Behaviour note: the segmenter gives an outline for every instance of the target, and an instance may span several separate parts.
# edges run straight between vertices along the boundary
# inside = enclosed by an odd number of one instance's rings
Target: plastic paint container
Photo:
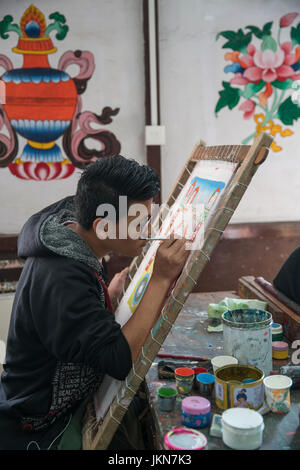
[[[252,365],[262,370],[265,375],[269,375],[272,369],[272,332],[271,328],[272,322],[272,315],[268,312],[264,310],[250,309],[236,309],[238,310],[228,311],[222,315],[223,327],[224,349],[224,354],[233,356],[237,358],[239,364]]]
[[[221,422],[222,420],[222,438],[224,443],[229,447],[236,450],[253,450],[258,448],[262,445],[264,425],[263,418],[257,411],[244,408],[231,408],[223,412]]]
[[[272,342],[272,355],[273,359],[287,359],[288,357],[288,344],[285,342],[279,341],[275,341],[277,342]]]
[[[194,375],[193,389],[198,390],[198,387],[197,378],[196,378],[199,373],[206,373],[209,371],[205,368],[199,367],[193,367]]]
[[[185,367],[181,367],[183,368],[179,368],[175,369],[175,374],[176,384],[178,392],[182,395],[187,395],[191,392],[193,384],[194,378],[194,373],[193,369]]]
[[[207,439],[205,435],[197,430],[184,428],[177,428],[170,431],[165,435],[164,442],[164,446],[166,450],[204,450],[207,444]]]
[[[239,364],[235,365],[228,365],[221,368],[216,371],[215,380],[216,380],[215,389],[215,397],[217,406],[221,409],[225,409],[237,407],[257,409],[261,408],[264,402],[264,392],[263,381],[264,375],[263,371],[253,366]]]
[[[181,416],[182,424],[189,427],[196,428],[201,428],[209,425],[210,421],[210,415],[211,405],[208,399],[198,396],[192,396],[183,399],[181,405]]]
[[[213,374],[207,373],[199,373],[196,378],[199,392],[202,395],[210,396],[212,393],[214,388],[215,378]]]
[[[282,375],[272,375],[265,378],[263,382],[264,383],[266,399],[267,404],[270,410],[275,413],[282,414],[287,413],[290,409],[290,388],[292,385],[292,380],[290,377]]]
[[[231,356],[219,355],[221,356],[215,356],[211,361],[211,365],[212,363],[214,373],[215,373],[217,369],[226,365],[233,364],[238,364],[238,360],[235,357]]]
[[[277,323],[272,323],[272,342],[278,341],[282,341],[283,337],[283,330],[282,325],[281,325]]]
[[[157,391],[159,408],[161,411],[165,411],[168,412],[173,411],[175,405],[176,399],[177,394],[178,394],[177,390],[171,387],[160,387]]]

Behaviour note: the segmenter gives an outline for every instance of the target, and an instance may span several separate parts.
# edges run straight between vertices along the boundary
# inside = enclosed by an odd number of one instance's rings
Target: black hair
[[[88,230],[92,227],[93,222],[97,217],[96,213],[97,209],[100,204],[110,204],[116,209],[116,221],[118,221],[119,213],[119,196],[127,196],[129,205],[133,201],[144,201],[153,197],[160,190],[160,184],[158,176],[153,169],[134,160],[126,158],[120,155],[115,155],[117,156],[101,158],[95,162],[91,163],[84,169],[78,182],[77,189],[74,202],[77,221],[82,227]]]

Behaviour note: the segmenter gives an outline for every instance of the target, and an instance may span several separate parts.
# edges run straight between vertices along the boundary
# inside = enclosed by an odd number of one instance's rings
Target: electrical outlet
[[[146,146],[155,145],[164,145],[165,143],[165,126],[159,125],[151,126],[146,126],[145,130],[145,134]]]

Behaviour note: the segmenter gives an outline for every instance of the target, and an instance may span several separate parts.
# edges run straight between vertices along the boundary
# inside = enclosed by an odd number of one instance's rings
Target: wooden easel
[[[176,319],[189,294],[193,289],[221,236],[252,179],[258,167],[266,158],[273,139],[268,134],[260,134],[251,147],[242,145],[236,146],[211,146],[197,145],[193,151],[177,180],[167,201],[169,208],[174,203],[196,164],[200,160],[220,160],[237,163],[233,177],[229,185],[224,189],[225,193],[212,217],[205,233],[204,240],[201,250],[194,251],[189,261],[178,280],[173,291],[166,301],[160,317],[148,338],[139,357],[136,361],[131,371],[124,382],[120,391],[114,399],[109,410],[101,423],[96,422],[94,406],[92,402],[88,405],[84,421],[83,434],[83,450],[103,450],[107,448],[127,409]],[[127,288],[145,255],[141,255],[131,263],[128,277]],[[158,214],[158,221],[162,214]]]

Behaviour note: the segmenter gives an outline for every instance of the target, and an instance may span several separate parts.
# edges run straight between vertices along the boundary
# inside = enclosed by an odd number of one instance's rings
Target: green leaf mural
[[[229,83],[225,82],[222,82],[224,88],[223,90],[219,92],[220,97],[216,106],[215,112],[216,114],[224,107],[228,106],[229,109],[233,109],[238,103],[240,98],[240,90],[236,88],[231,87]]]
[[[217,35],[217,39],[221,36],[225,37],[228,41],[221,47],[226,48],[230,48],[234,50],[238,50],[243,52],[247,50],[247,46],[250,42],[251,41],[252,33],[250,32],[245,34],[242,30],[243,29],[239,29],[237,32],[231,31],[225,31]]]
[[[296,28],[292,27],[291,30],[291,34],[290,34],[292,41],[293,46],[300,44],[300,22]]]
[[[291,97],[288,97],[280,106],[278,110],[278,115],[280,119],[284,124],[289,125],[290,125],[300,117],[300,107],[295,104],[291,99]]]

